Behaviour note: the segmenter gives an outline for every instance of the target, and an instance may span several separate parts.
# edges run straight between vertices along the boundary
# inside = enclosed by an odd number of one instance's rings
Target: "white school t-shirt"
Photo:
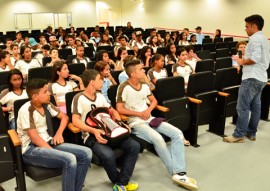
[[[15,68],[19,69],[22,73],[23,75],[27,74],[28,76],[28,72],[30,68],[42,67],[41,66],[41,64],[39,63],[37,59],[33,59],[29,62],[25,62],[27,61],[21,60],[17,61],[16,66],[15,64]]]
[[[136,90],[130,85],[128,81],[126,81],[119,85],[117,92],[117,103],[120,102],[124,103],[124,107],[127,109],[134,111],[140,112],[145,111],[148,107],[147,103],[148,101],[148,96],[152,95],[152,93],[149,87],[146,83],[142,82],[140,82],[141,86],[140,90]],[[144,120],[136,116],[129,116],[128,123],[130,127],[133,127],[135,124],[149,122],[153,119],[152,115],[148,120]]]
[[[58,82],[52,83],[50,83],[48,87],[51,94],[55,95],[58,102],[65,102],[65,94],[69,92],[73,92],[75,88],[77,88],[78,87],[76,83],[73,81],[66,81],[66,84],[64,86],[59,84]]]
[[[53,138],[51,137],[50,137],[47,131],[47,128],[46,115],[41,115],[35,108],[31,103],[32,102],[28,101],[21,107],[18,113],[17,126],[17,132],[22,142],[22,154],[26,151],[28,146],[31,142],[31,140],[27,132],[30,129],[36,129],[39,136],[46,142]],[[57,116],[60,110],[50,103],[47,108],[52,116],[53,117]]]
[[[14,107],[14,103],[16,100],[28,98],[28,96],[25,89],[23,89],[22,93],[19,95],[18,95],[12,91],[9,91],[8,89],[4,89],[6,90],[3,90],[1,94],[2,98],[1,98],[0,102],[3,106],[5,103],[8,108],[12,108]],[[11,121],[14,117],[14,111],[10,111],[9,114],[9,121]]]

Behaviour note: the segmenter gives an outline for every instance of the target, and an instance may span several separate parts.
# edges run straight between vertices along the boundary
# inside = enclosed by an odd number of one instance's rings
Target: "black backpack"
[[[85,123],[90,126],[104,131],[106,133],[103,136],[104,139],[108,140],[107,144],[112,146],[117,144],[122,141],[128,138],[130,134],[130,132],[123,122],[115,122],[112,118],[112,116],[109,110],[109,108],[105,107],[96,107],[96,106],[92,104],[91,107],[92,108],[90,112],[86,115],[86,118]]]

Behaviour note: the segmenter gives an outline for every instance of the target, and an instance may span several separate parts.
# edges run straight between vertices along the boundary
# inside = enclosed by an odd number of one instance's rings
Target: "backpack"
[[[121,122],[115,122],[112,118],[112,116],[109,110],[109,108],[105,107],[96,107],[93,103],[91,106],[91,112],[90,110],[86,116],[86,118],[85,123],[90,126],[104,131],[106,133],[103,136],[104,139],[108,140],[107,144],[113,146],[121,142],[129,137],[130,133],[126,126]]]

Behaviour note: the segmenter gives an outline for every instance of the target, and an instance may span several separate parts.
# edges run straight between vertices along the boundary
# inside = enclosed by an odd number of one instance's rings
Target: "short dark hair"
[[[109,55],[108,51],[104,50],[101,50],[97,52],[96,59],[97,63],[99,61],[103,61],[103,56],[104,54],[108,54]]]
[[[163,57],[165,57],[161,54],[156,54],[151,58],[150,63],[150,65],[153,67],[155,63],[155,61],[157,61],[161,59]]]
[[[94,69],[98,71],[98,72],[102,72],[105,68],[108,64],[109,66],[109,63],[103,61],[99,61],[94,65]]]
[[[42,47],[42,49],[50,51],[48,50],[50,50],[50,46],[48,44],[44,44]]]
[[[38,94],[41,88],[42,88],[47,84],[47,80],[38,78],[34,79],[32,79],[27,82],[26,87],[26,91],[29,98],[32,99],[32,97],[34,94]]]
[[[184,48],[179,48],[178,50],[177,48],[176,55],[176,56],[180,56],[182,52],[186,51],[186,52],[188,51]]]
[[[81,77],[82,80],[85,88],[87,87],[91,80],[95,80],[97,76],[99,73],[97,70],[91,69],[87,69],[89,70],[84,71]]]
[[[141,61],[137,59],[133,59],[135,60],[129,60],[125,65],[125,70],[128,76],[130,77],[132,71],[133,72],[134,71],[134,67],[137,65],[141,64]]]
[[[264,25],[264,19],[262,18],[263,17],[257,14],[253,15],[250,16],[245,18],[245,22],[252,24],[254,24],[259,28],[257,29],[262,30]]]
[[[191,45],[186,46],[184,47],[188,53],[192,50],[194,51],[194,47]]]

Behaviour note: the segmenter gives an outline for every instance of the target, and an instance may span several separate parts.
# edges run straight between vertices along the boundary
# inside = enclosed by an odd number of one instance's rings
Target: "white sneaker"
[[[187,189],[194,191],[198,189],[197,183],[195,179],[187,177],[186,175],[182,176],[181,176],[177,174],[176,174],[172,176],[172,180],[176,183],[182,186]]]

